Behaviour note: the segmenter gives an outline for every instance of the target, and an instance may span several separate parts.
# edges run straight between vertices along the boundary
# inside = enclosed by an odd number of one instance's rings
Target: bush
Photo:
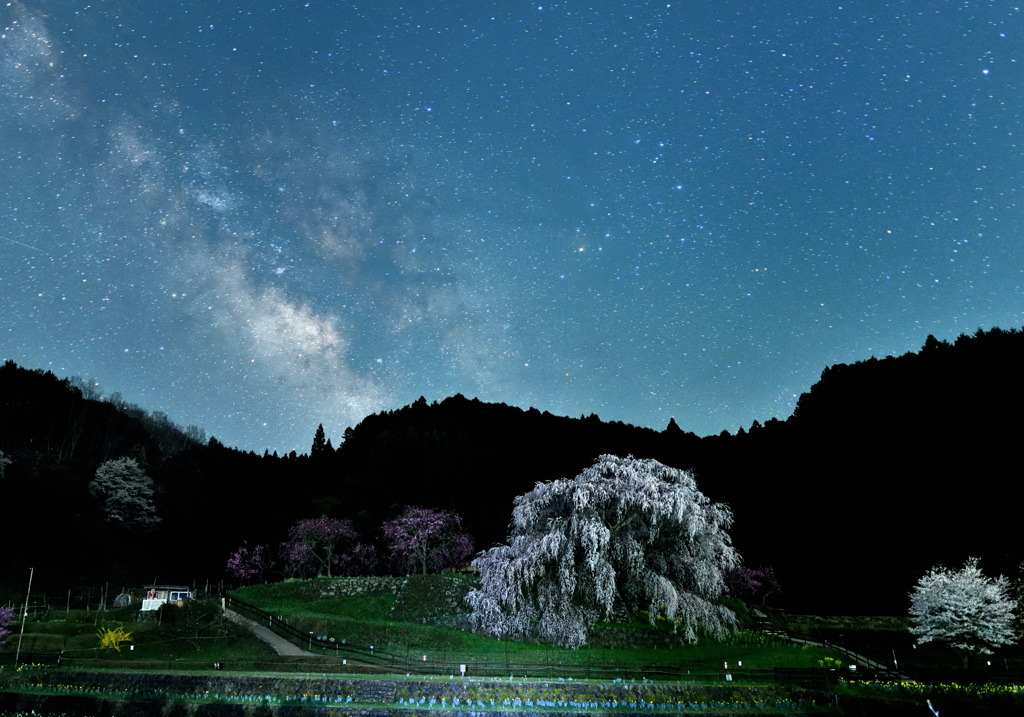
[[[224,616],[217,600],[210,599],[206,600],[188,600],[181,606],[169,603],[162,605],[160,609],[160,623],[175,637],[186,641],[199,651],[205,640],[225,637],[229,631],[230,624]]]
[[[113,649],[120,653],[122,643],[132,642],[132,633],[126,630],[123,625],[113,629],[105,627],[98,629],[98,634],[100,641],[100,649]]]

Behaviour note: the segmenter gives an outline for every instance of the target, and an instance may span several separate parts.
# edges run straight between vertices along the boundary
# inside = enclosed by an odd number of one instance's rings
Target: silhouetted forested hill
[[[766,543],[788,554],[783,579],[802,595],[813,596],[816,582],[870,609],[906,612],[906,592],[923,572],[938,562],[959,563],[970,554],[982,555],[985,572],[1013,575],[1022,559],[1015,496],[1021,470],[1013,457],[1023,425],[1018,408],[1024,398],[1024,333],[995,329],[959,338],[951,345],[929,336],[921,352],[827,368],[818,383],[800,398],[794,413],[777,436],[754,433],[732,442],[736,451],[713,452],[716,468],[736,476],[764,465],[771,481],[752,481],[744,492],[731,498],[737,508],[739,530],[743,512],[761,503],[785,517]]]
[[[37,578],[67,588],[66,581],[136,580],[217,581],[229,552],[244,540],[276,546],[294,521],[323,514],[352,519],[365,539],[377,539],[380,524],[409,504],[457,510],[481,549],[504,539],[514,497],[541,481],[574,476],[602,453],[631,454],[694,470],[703,493],[734,508],[734,541],[750,565],[774,565],[783,587],[782,603],[794,610],[906,613],[908,589],[920,574],[937,562],[960,563],[968,554],[981,554],[985,571],[1014,574],[1020,559],[1012,493],[1019,472],[1010,456],[1022,426],[1016,409],[1024,395],[1019,368],[1024,362],[1024,333],[994,329],[947,344],[930,337],[919,353],[827,368],[787,421],[755,422],[750,430],[698,439],[672,422],[663,432],[603,421],[594,415],[573,419],[455,396],[429,405],[424,398],[405,408],[373,415],[346,431],[337,450],[317,439],[310,456],[257,456],[224,447],[123,402],[88,400],[74,383],[8,363],[0,369],[0,448],[11,461],[3,480],[0,544],[12,547],[0,562],[0,579],[21,581],[29,565],[37,566]],[[135,534],[107,523],[87,486],[100,462],[125,455],[138,456],[157,486],[155,502],[163,522],[147,533]]]
[[[604,423],[596,415],[574,419],[497,404],[487,404],[458,395],[429,406],[423,398],[403,409],[369,417],[344,435],[344,441],[333,458],[329,475],[344,476],[339,495],[346,501],[360,507],[370,525],[392,515],[401,504],[422,504],[459,511],[481,548],[505,540],[513,498],[531,489],[536,482],[575,476],[603,453],[650,455],[671,447],[680,458],[701,440],[697,436],[679,431],[668,442],[664,433],[619,423]]]
[[[259,540],[277,540],[295,514],[307,512],[311,497],[301,489],[299,458],[260,457],[225,448],[214,439],[200,444],[197,429],[182,431],[161,414],[151,415],[115,395],[107,402],[85,397],[77,381],[57,378],[50,372],[23,369],[8,361],[0,369],[0,448],[7,462],[0,483],[0,584],[13,581],[22,586],[29,567],[36,567],[37,588],[63,590],[74,586],[162,579],[167,581],[221,579],[228,548],[239,543],[241,533]],[[161,522],[148,531],[130,531],[105,521],[101,502],[89,492],[89,484],[101,462],[132,456],[155,482],[155,502]],[[268,496],[266,486],[292,486]]]

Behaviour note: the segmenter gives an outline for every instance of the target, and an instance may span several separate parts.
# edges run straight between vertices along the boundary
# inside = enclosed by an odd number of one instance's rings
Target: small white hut
[[[182,606],[185,601],[190,599],[194,599],[194,594],[192,590],[186,586],[155,585],[146,588],[146,596],[143,600],[141,611],[157,610],[162,604],[171,603]]]

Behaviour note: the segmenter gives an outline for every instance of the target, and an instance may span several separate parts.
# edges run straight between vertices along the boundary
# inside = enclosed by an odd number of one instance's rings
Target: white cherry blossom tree
[[[609,619],[616,604],[623,606],[631,618],[640,610],[647,609],[652,624],[660,617],[672,622],[689,642],[696,642],[701,633],[722,637],[736,622],[733,612],[712,602],[726,591],[723,572],[740,562],[727,531],[733,518],[727,506],[713,503],[698,490],[692,474],[651,460],[605,455],[575,478],[537,484],[533,491],[515,499],[509,543],[483,552],[474,561],[482,585],[467,596],[474,629],[500,637],[536,636],[566,647],[584,646],[590,628],[598,619]]]
[[[102,501],[107,520],[132,530],[145,530],[153,528],[160,521],[153,503],[153,482],[133,458],[123,457],[107,461],[100,465],[90,486],[90,490]]]
[[[1008,595],[1009,583],[1006,577],[990,578],[982,574],[976,557],[971,557],[959,571],[937,566],[920,578],[910,594],[911,603],[910,614],[915,624],[910,630],[920,644],[936,641],[946,643],[961,653],[966,668],[970,654],[991,654],[993,648],[1016,641],[1012,628],[1015,603]]]

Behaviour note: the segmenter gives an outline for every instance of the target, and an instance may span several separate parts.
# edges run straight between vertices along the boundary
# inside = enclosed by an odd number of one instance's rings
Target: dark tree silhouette
[[[323,457],[326,452],[326,439],[324,430],[322,424],[319,424],[316,430],[313,441],[310,453],[310,458],[318,458]]]

